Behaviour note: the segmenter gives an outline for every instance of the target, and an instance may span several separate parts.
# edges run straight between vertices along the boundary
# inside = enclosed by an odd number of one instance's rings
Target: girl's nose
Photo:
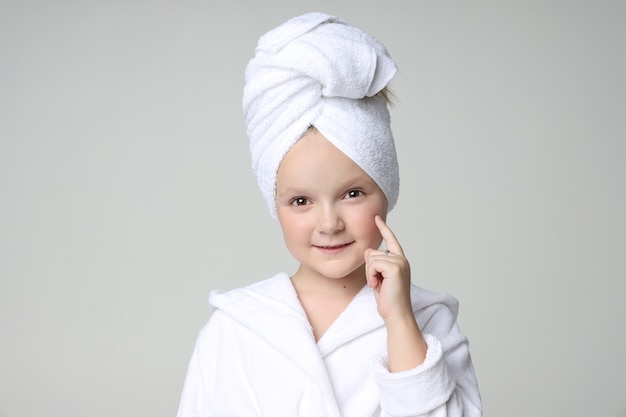
[[[327,207],[322,210],[318,223],[318,231],[323,234],[331,234],[336,233],[344,229],[345,225],[341,218],[340,214],[332,207]]]

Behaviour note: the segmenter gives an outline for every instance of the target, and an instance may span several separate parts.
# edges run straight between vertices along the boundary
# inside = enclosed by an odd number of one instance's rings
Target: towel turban
[[[308,13],[290,20],[268,32],[259,39],[254,56],[246,66],[243,106],[252,162],[252,168],[272,216],[276,219],[276,177],[279,166],[284,156],[310,126],[314,126],[321,134],[369,175],[385,193],[390,211],[397,201],[399,189],[399,170],[386,99],[379,94],[397,72],[397,66],[381,43],[370,35],[336,17],[321,13]]]

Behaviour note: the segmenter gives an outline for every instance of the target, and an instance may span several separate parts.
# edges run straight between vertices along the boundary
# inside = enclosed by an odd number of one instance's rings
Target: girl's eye
[[[290,204],[296,206],[304,206],[308,204],[309,204],[309,200],[303,197],[299,197],[294,199],[293,199]]]
[[[350,191],[346,193],[345,198],[349,198],[347,199],[359,197],[363,195],[364,195],[363,191],[356,189],[358,190],[350,190]]]

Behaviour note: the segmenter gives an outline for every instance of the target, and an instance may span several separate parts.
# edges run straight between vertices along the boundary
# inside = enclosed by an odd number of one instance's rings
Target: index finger
[[[387,248],[390,252],[405,256],[401,246],[392,230],[388,227],[386,223],[380,215],[376,215],[374,220],[386,244]]]

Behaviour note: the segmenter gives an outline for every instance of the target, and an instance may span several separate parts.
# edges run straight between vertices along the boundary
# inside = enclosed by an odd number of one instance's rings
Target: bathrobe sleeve
[[[482,405],[474,370],[469,351],[468,340],[460,331],[455,315],[445,304],[435,304],[416,315],[427,344],[427,355],[424,363],[411,370],[394,373],[389,372],[387,357],[379,357],[374,362],[373,368],[379,391],[382,417],[401,416],[420,416],[477,417],[482,416]]]

